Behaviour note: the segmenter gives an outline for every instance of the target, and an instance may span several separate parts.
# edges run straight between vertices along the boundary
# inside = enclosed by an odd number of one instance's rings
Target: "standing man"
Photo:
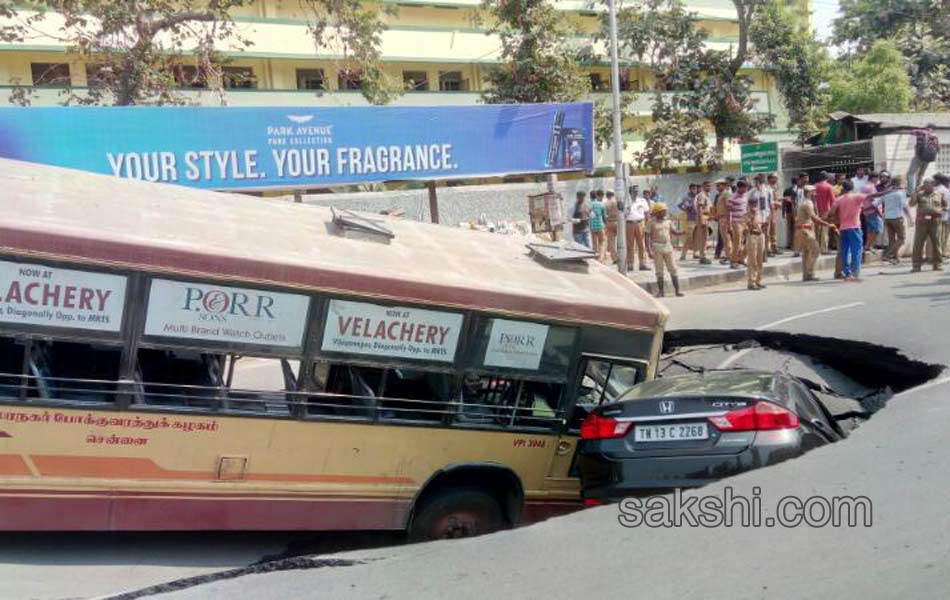
[[[860,192],[868,182],[869,178],[867,174],[867,170],[863,167],[857,167],[854,177],[852,177],[851,181],[853,188],[854,192]]]
[[[885,226],[888,240],[888,244],[882,256],[882,260],[887,261],[894,265],[900,264],[900,251],[904,244],[906,237],[906,224],[911,218],[906,194],[903,189],[901,177],[895,175],[886,191],[874,200],[875,205],[883,210]]]
[[[745,235],[747,231],[746,220],[749,202],[748,193],[748,182],[742,178],[737,184],[737,193],[730,198],[727,204],[728,208],[731,238],[732,254],[730,260],[730,268],[735,269],[746,263]]]
[[[687,252],[691,250],[693,254],[693,258],[698,258],[698,254],[695,240],[697,225],[697,212],[695,202],[698,191],[698,184],[690,183],[687,194],[683,197],[677,206],[679,210],[684,212],[686,216],[686,223],[680,258],[680,262],[686,260],[687,256]]]
[[[860,281],[861,262],[863,253],[863,242],[861,230],[860,216],[864,201],[864,195],[854,191],[854,187],[852,181],[844,181],[843,186],[844,193],[835,200],[832,211],[839,223],[841,268],[842,277],[847,282],[855,282]]]
[[[604,195],[602,190],[598,190],[598,194],[591,204],[590,209],[590,230],[593,243],[593,249],[598,255],[598,259],[602,262],[606,262],[606,237],[605,233],[606,225],[606,207],[603,200]]]
[[[590,231],[590,209],[585,200],[586,194],[579,190],[576,194],[576,200],[571,221],[572,225],[573,239],[577,243],[590,248],[592,247]]]
[[[803,281],[814,281],[818,279],[814,274],[815,264],[820,252],[819,243],[815,233],[816,227],[822,227],[832,230],[836,227],[831,223],[822,219],[815,206],[815,200],[817,193],[817,186],[804,186],[804,198],[798,210],[796,217],[796,226],[800,239]]]
[[[658,287],[657,297],[664,297],[664,267],[669,270],[675,293],[679,297],[684,295],[680,289],[677,267],[672,244],[672,236],[681,235],[672,228],[672,223],[666,218],[667,210],[664,204],[657,202],[651,208],[651,218],[647,235],[652,250]]]
[[[611,259],[611,263],[616,263],[618,259],[617,248],[617,242],[618,222],[620,215],[617,201],[613,190],[606,193],[605,205],[606,209],[606,242],[608,251]]]
[[[708,231],[710,216],[710,210],[711,206],[710,195],[712,188],[711,182],[707,180],[703,182],[702,186],[696,196],[695,201],[695,205],[697,216],[697,221],[695,237],[695,248],[697,248],[699,253],[699,263],[703,265],[708,265],[712,263],[706,256]]]
[[[759,201],[750,195],[748,205],[748,211],[744,223],[748,233],[747,252],[748,267],[747,272],[747,289],[752,290],[760,290],[766,287],[761,282],[765,248],[765,234],[764,227],[765,223],[759,209]]]
[[[795,224],[795,220],[797,208],[803,197],[803,188],[808,182],[808,175],[805,173],[800,173],[789,188],[786,189],[783,195],[783,213],[787,220],[788,248],[793,250],[795,258],[799,256],[799,252],[797,244]]]
[[[639,194],[639,187],[634,185],[629,188],[630,200],[625,207],[627,267],[628,271],[633,269],[634,259],[639,254],[639,271],[649,271],[646,260],[646,252],[644,234],[645,221],[650,204]]]
[[[833,189],[836,198],[843,193],[843,183],[846,178],[846,174],[841,172],[835,174],[834,178],[835,178]]]
[[[722,245],[722,253],[720,256],[720,264],[729,264],[733,253],[731,238],[729,215],[729,203],[732,198],[732,193],[726,179],[720,179],[716,181],[718,193],[715,206],[715,210],[719,240]]]
[[[782,207],[781,196],[779,193],[779,180],[776,174],[770,173],[767,178],[771,201],[769,230],[768,231],[768,254],[772,256],[776,256],[780,254],[777,241],[777,234],[780,223],[780,218],[782,214]]]
[[[767,263],[769,254],[768,245],[771,215],[772,197],[772,193],[771,188],[765,185],[765,179],[763,174],[756,174],[753,180],[753,188],[749,193],[750,203],[754,202],[759,208],[758,212],[762,222],[761,227],[763,234],[764,249],[763,252],[763,264]]]
[[[836,198],[831,180],[831,175],[824,171],[819,174],[819,179],[814,188],[814,209],[820,218],[816,221],[809,221],[816,229],[814,233],[818,243],[820,254],[827,254],[829,251],[829,234],[830,228],[821,224],[827,222],[823,220],[830,212]]]
[[[928,240],[931,245],[931,254],[933,270],[938,271],[942,270],[942,259],[939,249],[939,230],[942,214],[948,207],[945,200],[941,194],[936,192],[933,179],[928,178],[923,180],[923,185],[911,197],[909,205],[917,207],[916,229],[913,247],[912,262],[912,272],[920,272],[923,261],[923,251],[924,245]]]

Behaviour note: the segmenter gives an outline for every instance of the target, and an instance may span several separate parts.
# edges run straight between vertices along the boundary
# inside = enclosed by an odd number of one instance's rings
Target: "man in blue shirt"
[[[900,176],[896,176],[891,179],[891,185],[883,191],[872,195],[874,197],[873,204],[883,211],[885,224],[888,240],[888,244],[881,259],[895,265],[900,263],[899,253],[906,239],[906,224],[905,217],[909,220],[911,216],[908,206],[908,201]]]

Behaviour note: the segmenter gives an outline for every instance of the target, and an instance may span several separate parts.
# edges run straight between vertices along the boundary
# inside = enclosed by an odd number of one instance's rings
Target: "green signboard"
[[[741,172],[744,174],[750,174],[776,172],[778,171],[779,158],[778,142],[768,142],[766,143],[746,144],[740,145],[741,155]]]

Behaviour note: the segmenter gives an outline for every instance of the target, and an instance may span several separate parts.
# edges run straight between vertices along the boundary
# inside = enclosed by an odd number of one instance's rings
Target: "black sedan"
[[[585,503],[591,505],[662,489],[699,486],[721,478],[796,457],[812,448],[843,439],[845,434],[824,406],[802,382],[784,374],[753,371],[719,371],[662,378],[634,386],[615,403],[604,405],[593,411],[582,424],[578,460]]]

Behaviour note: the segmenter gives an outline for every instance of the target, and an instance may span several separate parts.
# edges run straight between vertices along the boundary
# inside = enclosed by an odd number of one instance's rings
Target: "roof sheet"
[[[596,262],[569,268],[551,268],[530,257],[523,238],[472,231],[374,215],[375,219],[385,219],[395,235],[388,243],[340,236],[335,232],[330,209],[246,196],[205,191],[171,185],[128,180],[0,158],[0,251],[33,253],[135,268],[353,294],[401,302],[419,302],[566,321],[587,322],[629,328],[651,328],[666,322],[667,310],[628,278]]]
[[[834,120],[840,120],[850,117],[860,121],[871,123],[876,123],[883,127],[890,128],[896,127],[921,128],[931,124],[938,128],[950,128],[950,112],[891,113],[871,113],[854,115],[844,112],[837,112],[830,115]]]

